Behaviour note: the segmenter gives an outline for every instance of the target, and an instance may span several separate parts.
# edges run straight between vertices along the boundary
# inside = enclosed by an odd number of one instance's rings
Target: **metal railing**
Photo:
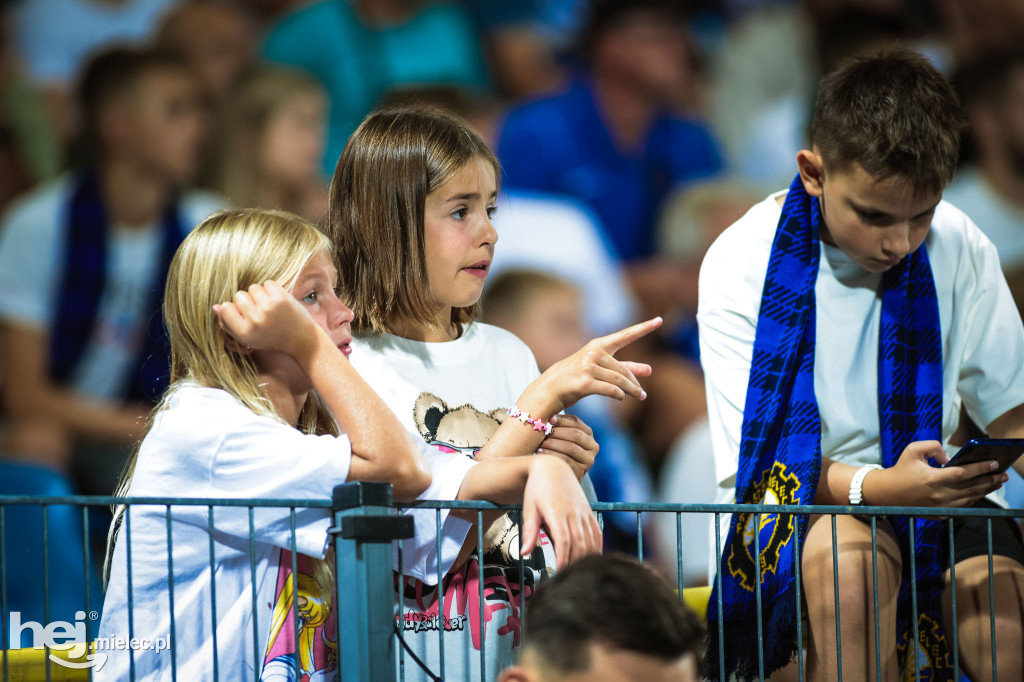
[[[438,632],[434,665],[406,644],[407,608],[403,581],[395,581],[393,543],[397,543],[398,563],[403,564],[403,540],[412,537],[413,520],[401,510],[435,510],[435,552],[441,557],[442,509],[453,509],[476,515],[477,547],[484,546],[484,512],[498,510],[516,513],[517,508],[481,502],[419,501],[398,506],[392,502],[388,484],[356,483],[336,487],[332,500],[234,500],[228,499],[0,496],[0,643],[4,644],[0,662],[1,680],[50,680],[93,679],[87,653],[72,659],[73,668],[63,665],[68,653],[45,642],[41,647],[21,649],[12,636],[12,625],[22,624],[20,635],[25,638],[24,620],[13,621],[11,595],[24,596],[22,586],[9,583],[12,541],[17,530],[6,525],[14,510],[37,509],[43,524],[37,560],[42,582],[42,623],[50,624],[52,583],[78,572],[85,588],[81,600],[83,641],[92,643],[98,634],[93,620],[103,600],[92,588],[100,559],[86,538],[78,565],[54,566],[51,559],[53,530],[48,522],[55,509],[80,509],[80,532],[88,538],[91,515],[116,504],[160,506],[166,518],[168,587],[172,614],[168,649],[171,679],[179,679],[175,668],[177,635],[173,623],[174,566],[171,548],[174,508],[205,507],[210,531],[208,550],[211,567],[216,560],[214,529],[218,509],[248,510],[250,568],[255,583],[255,537],[257,510],[272,508],[288,514],[291,537],[291,588],[294,595],[299,593],[296,547],[297,514],[306,509],[330,510],[333,521],[328,533],[334,550],[334,615],[336,622],[339,680],[447,679],[446,644],[453,633],[462,635],[465,625],[448,622],[440,560],[437,564],[437,619],[429,629]],[[597,503],[593,508],[599,517],[608,512],[636,513],[638,538],[637,558],[644,561],[645,518],[656,515],[676,517],[677,590],[685,596],[682,560],[686,540],[680,531],[683,514],[700,514],[712,519],[715,555],[722,554],[722,520],[726,514],[752,513],[759,528],[762,514],[829,516],[832,524],[833,565],[837,566],[836,517],[855,514],[870,520],[874,577],[878,581],[878,518],[885,516],[922,516],[921,508],[771,505]],[[927,509],[929,517],[941,516],[948,527],[951,563],[954,552],[954,520],[965,517],[986,518],[989,576],[993,572],[992,520],[1023,517],[1024,511],[989,508],[953,509]],[[477,572],[477,622],[480,644],[474,679],[490,681],[485,639],[485,603],[483,571]],[[259,628],[268,626],[254,617],[251,631],[237,636],[253,637],[253,680],[260,681]],[[992,580],[989,587],[993,678],[998,673]],[[842,667],[838,570],[835,579],[836,647],[840,671]],[[520,643],[529,636],[522,626],[529,603],[523,588],[517,602]],[[874,596],[876,668],[880,678],[882,669],[878,622],[878,591]],[[952,645],[953,667],[958,670],[955,585],[954,581]],[[800,561],[796,564],[798,642],[804,635],[800,609]],[[215,581],[211,581],[214,666],[217,662]],[[717,652],[720,664],[726,659],[722,618],[717,618],[721,646]],[[131,512],[123,525],[127,554],[131,555]],[[805,676],[804,654],[799,646],[796,663],[799,679]],[[716,601],[707,608],[723,613],[720,577]],[[761,610],[760,562],[756,562],[757,606]],[[524,586],[527,568],[521,555],[518,561],[520,586]],[[290,604],[296,624],[300,621],[298,598]],[[758,657],[763,671],[763,641],[758,637]],[[796,548],[803,544],[798,525],[794,523]],[[128,614],[133,612],[130,569]],[[136,636],[129,616],[128,640]],[[252,609],[257,611],[255,588]],[[914,642],[919,639],[915,621]]]

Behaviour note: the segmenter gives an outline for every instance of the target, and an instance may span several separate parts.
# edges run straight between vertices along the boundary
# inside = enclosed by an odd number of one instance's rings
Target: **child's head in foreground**
[[[245,353],[220,328],[213,306],[231,300],[237,292],[272,279],[298,298],[306,293],[294,288],[301,275],[311,263],[330,262],[330,243],[326,236],[305,220],[287,212],[258,209],[230,209],[213,213],[185,238],[170,265],[164,304],[164,315],[171,347],[171,383],[186,381],[227,391],[256,413],[278,416],[259,380],[258,353]],[[333,420],[311,391],[299,419],[299,428],[307,432],[336,433]]]
[[[351,137],[338,161],[330,188],[329,230],[340,262],[345,263],[340,282],[343,300],[349,301],[356,312],[353,331],[371,330],[402,335],[408,328],[456,328],[473,321],[497,237],[490,223],[499,181],[499,163],[485,141],[457,116],[436,109],[392,107],[379,110],[369,115]]]
[[[703,643],[703,630],[697,618],[659,577],[632,558],[609,555],[596,555],[583,558],[558,573],[535,592],[526,616],[526,639],[520,651],[518,664],[505,670],[499,678],[500,682],[573,682],[579,680],[674,682],[690,682],[698,679],[698,656]]]
[[[865,269],[876,272],[888,270],[923,243],[935,209],[953,175],[958,159],[963,116],[954,88],[923,56],[903,48],[889,48],[869,57],[849,59],[821,80],[811,125],[812,149],[799,151],[796,162],[806,192],[820,200],[823,240],[835,245]]]

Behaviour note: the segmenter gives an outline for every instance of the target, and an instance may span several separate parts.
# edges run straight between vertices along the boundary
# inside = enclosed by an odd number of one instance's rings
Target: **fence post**
[[[343,682],[369,680],[391,682],[395,681],[394,592],[391,544],[393,540],[411,538],[413,534],[413,518],[399,515],[392,508],[392,485],[387,483],[352,482],[334,487],[332,501],[334,525],[330,530],[335,547],[336,605],[340,676]]]

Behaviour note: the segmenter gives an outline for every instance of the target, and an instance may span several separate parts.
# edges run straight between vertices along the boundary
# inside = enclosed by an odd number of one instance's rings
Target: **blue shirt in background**
[[[461,6],[448,3],[427,3],[403,23],[385,26],[369,26],[363,23],[347,0],[326,0],[304,7],[284,17],[271,31],[264,45],[264,54],[269,60],[290,65],[311,73],[324,84],[329,98],[328,135],[323,164],[324,174],[330,176],[351,133],[391,87],[404,84],[452,84],[484,88],[488,82],[487,72],[475,30]]]
[[[507,186],[572,196],[586,203],[599,217],[621,258],[626,261],[648,257],[656,250],[655,224],[663,201],[671,190],[682,184],[716,174],[722,167],[721,154],[706,125],[696,120],[666,113],[656,118],[643,142],[633,151],[623,151],[615,143],[596,101],[592,81],[586,77],[576,77],[564,93],[531,101],[508,113],[499,137],[498,152]]]

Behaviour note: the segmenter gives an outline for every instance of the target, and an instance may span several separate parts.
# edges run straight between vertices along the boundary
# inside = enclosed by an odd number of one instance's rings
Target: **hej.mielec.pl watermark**
[[[95,668],[98,672],[107,661],[108,655],[102,651],[117,650],[122,651],[131,649],[137,651],[153,650],[158,653],[168,649],[170,645],[170,637],[146,638],[104,637],[95,639],[95,654],[88,653],[89,644],[86,640],[85,611],[79,611],[75,613],[76,622],[54,621],[45,626],[35,621],[22,622],[20,612],[11,611],[10,616],[9,629],[10,641],[18,642],[26,630],[32,632],[32,646],[36,648],[47,647],[54,650],[67,651],[67,658],[58,657],[51,653],[48,658],[58,665],[76,669]],[[98,614],[91,612],[90,618],[95,620]]]

